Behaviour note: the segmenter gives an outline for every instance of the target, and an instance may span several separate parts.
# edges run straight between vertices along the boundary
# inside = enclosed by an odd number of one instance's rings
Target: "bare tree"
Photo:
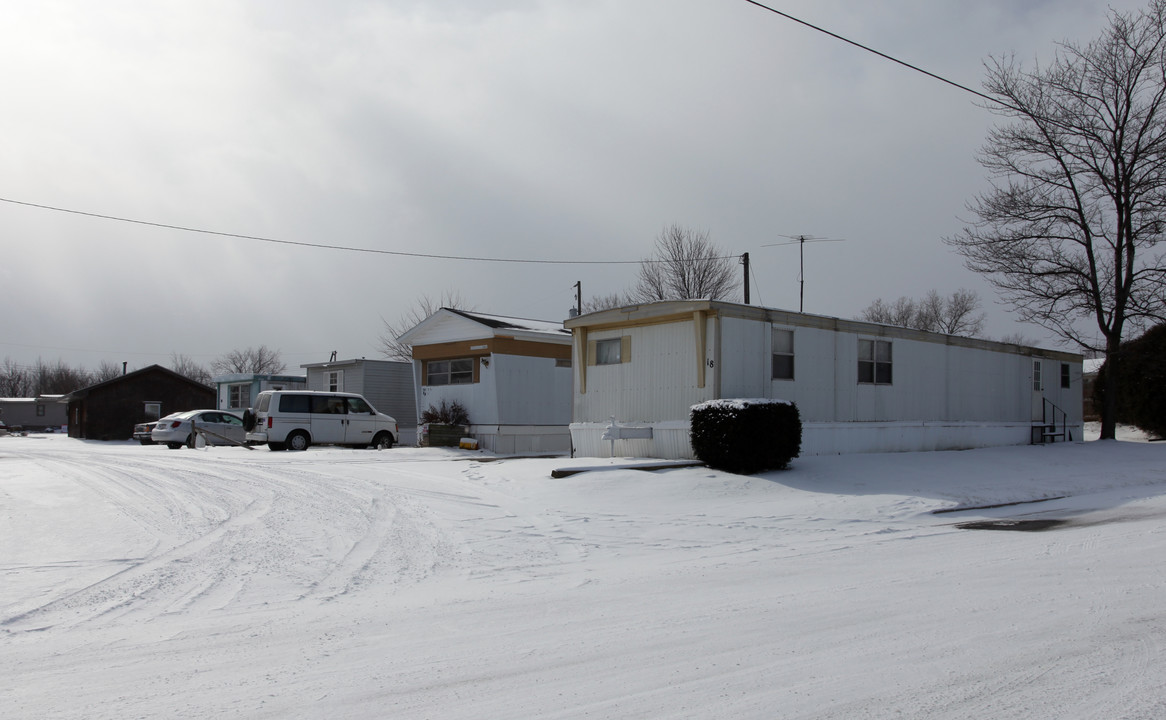
[[[875,300],[857,317],[868,322],[904,327],[917,328],[919,320],[919,310],[917,301],[904,296],[893,302],[884,301],[881,297]]]
[[[32,376],[27,367],[18,364],[7,356],[0,366],[0,397],[11,398],[30,397],[33,393],[33,385]]]
[[[104,382],[119,377],[124,373],[123,366],[115,362],[108,360],[102,360],[99,364],[98,369],[91,374],[91,380],[93,384]]]
[[[724,299],[736,291],[740,284],[733,259],[711,242],[708,231],[696,231],[673,224],[663,229],[656,240],[654,256],[644,259],[641,263],[637,280],[627,297],[634,302],[646,302],[675,299]]]
[[[53,394],[66,394],[82,388],[92,384],[91,375],[82,368],[72,368],[60,359],[54,364],[48,364],[38,358],[36,365],[31,369],[32,389],[32,395]]]
[[[212,373],[204,366],[199,364],[190,357],[176,353],[172,353],[170,365],[170,369],[187,378],[208,386],[212,385]]]
[[[394,324],[382,318],[383,328],[379,339],[382,353],[387,359],[404,360],[412,360],[412,346],[398,342],[397,338],[442,308],[461,310],[473,310],[457,290],[447,290],[435,298],[428,295],[423,295],[416,299],[413,305],[402,313]]]
[[[986,276],[1023,320],[1034,322],[1085,349],[1104,352],[1108,362],[1115,364],[1127,323],[1136,328],[1163,316],[1166,305],[1166,264],[1157,248],[1166,222],[1166,0],[1151,0],[1147,8],[1133,15],[1111,10],[1107,29],[1090,44],[1060,43],[1058,54],[1048,66],[1026,70],[1011,58],[989,61],[984,89],[1000,104],[989,108],[1010,122],[992,129],[978,159],[994,176],[993,188],[968,204],[978,221],[945,241],[964,256],[967,267]],[[1101,438],[1114,438],[1118,372],[1107,373]]]
[[[614,308],[622,307],[633,304],[637,302],[627,293],[616,292],[600,296],[594,296],[582,303],[582,312],[586,314]]]
[[[981,305],[978,294],[970,290],[960,289],[945,298],[935,290],[930,291],[920,300],[902,297],[891,303],[878,298],[859,315],[861,320],[945,334],[974,337],[982,335],[985,313],[977,313]]]
[[[211,371],[216,375],[237,373],[276,374],[284,371],[286,367],[280,356],[279,351],[268,349],[264,344],[256,348],[249,348],[242,350],[234,350],[213,360],[211,364]]]

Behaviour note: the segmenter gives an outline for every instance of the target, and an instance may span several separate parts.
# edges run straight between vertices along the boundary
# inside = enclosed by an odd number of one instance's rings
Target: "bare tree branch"
[[[412,361],[412,350],[410,345],[398,342],[397,338],[442,308],[465,310],[469,311],[474,310],[457,290],[447,290],[437,297],[423,295],[416,299],[413,305],[404,311],[395,323],[391,323],[382,317],[383,328],[380,336],[381,352],[388,359]]]
[[[1012,58],[994,59],[986,64],[985,90],[1001,102],[989,108],[1010,121],[991,130],[978,160],[992,173],[994,187],[968,205],[978,220],[946,242],[962,255],[968,268],[985,275],[1020,318],[1040,325],[1088,351],[1102,352],[1113,362],[1127,326],[1137,329],[1166,316],[1166,265],[1157,246],[1166,228],[1166,0],[1152,0],[1145,10],[1132,14],[1110,11],[1109,25],[1098,39],[1084,45],[1064,41],[1050,66],[1026,70]],[[1117,396],[1116,387],[1106,390],[1107,406],[1102,408],[1102,438],[1114,437],[1114,412],[1108,401]],[[1117,372],[1108,374],[1106,382],[1116,382]]]

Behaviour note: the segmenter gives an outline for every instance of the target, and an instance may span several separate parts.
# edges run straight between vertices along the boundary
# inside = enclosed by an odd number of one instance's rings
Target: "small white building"
[[[660,302],[590,313],[563,322],[573,333],[574,371],[571,434],[576,454],[587,456],[623,455],[690,459],[689,412],[694,403],[727,398],[776,398],[796,402],[803,422],[802,455],[956,449],[1082,438],[1082,355],[719,301],[689,300]],[[635,429],[622,435],[633,439],[607,440],[622,426]]]
[[[442,308],[397,339],[412,346],[413,372],[419,418],[429,407],[439,407],[442,401],[457,401],[467,409],[470,422],[469,435],[477,439],[481,448],[502,454],[570,451],[571,390],[571,334],[558,322],[514,318]]]

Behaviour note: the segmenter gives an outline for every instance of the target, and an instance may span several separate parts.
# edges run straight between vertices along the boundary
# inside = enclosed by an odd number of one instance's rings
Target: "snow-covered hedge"
[[[723,399],[701,403],[691,407],[691,443],[696,456],[711,467],[740,474],[751,474],[768,470],[785,469],[800,453],[802,425],[796,404],[783,400],[767,399]]]

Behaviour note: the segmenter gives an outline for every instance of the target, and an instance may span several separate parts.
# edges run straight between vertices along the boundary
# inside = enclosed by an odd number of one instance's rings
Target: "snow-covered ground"
[[[608,460],[499,459],[472,452],[400,448],[385,452],[316,448],[299,454],[228,448],[181,450],[40,436],[0,438],[0,718],[902,718],[1163,718],[1166,707],[1166,444],[1128,440],[951,452],[801,458],[789,471],[742,478],[698,467],[655,472],[612,470],[551,479],[555,467],[609,464]],[[1066,520],[1043,532],[966,530],[959,523],[1002,518]],[[933,512],[1009,502],[1026,504],[939,514]]]

